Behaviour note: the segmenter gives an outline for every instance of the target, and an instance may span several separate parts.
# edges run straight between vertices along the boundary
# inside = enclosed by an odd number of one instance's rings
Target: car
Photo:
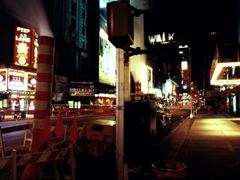
[[[157,108],[156,111],[156,135],[158,139],[165,136],[170,132],[171,132],[172,128],[172,120],[173,116],[172,112],[168,109],[163,107],[159,108]]]
[[[161,114],[165,116],[171,120],[172,120],[173,114],[170,110],[164,107],[157,107],[156,112],[158,113],[156,114]]]

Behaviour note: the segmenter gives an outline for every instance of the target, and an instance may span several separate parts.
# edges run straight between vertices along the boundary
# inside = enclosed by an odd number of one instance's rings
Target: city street
[[[240,119],[235,117],[231,117],[227,115],[221,115],[211,114],[206,111],[199,111],[197,115],[192,119],[189,118],[189,111],[174,109],[173,128],[168,135],[152,145],[150,154],[146,154],[147,159],[146,164],[128,167],[129,174],[128,179],[130,180],[147,179],[160,179],[163,177],[173,177],[181,179],[225,179],[236,179],[240,178],[240,161],[239,157],[240,149]],[[75,152],[75,156],[77,161],[76,177],[82,179],[96,178],[97,177],[101,179],[115,179],[115,169],[114,154],[109,154],[109,156],[101,157],[97,157],[82,153],[78,147]],[[46,164],[47,169],[45,177],[57,179],[52,173],[53,171],[47,172],[54,166]],[[69,166],[65,166],[64,174],[71,176]],[[175,163],[170,166],[163,163],[168,161]],[[179,165],[185,165],[183,169],[179,169],[182,167],[176,165],[176,163],[182,163]],[[153,168],[152,165],[160,165]]]

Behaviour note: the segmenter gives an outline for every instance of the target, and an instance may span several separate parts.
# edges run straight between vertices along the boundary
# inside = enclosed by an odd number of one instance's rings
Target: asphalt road
[[[180,114],[184,111],[178,110],[178,116],[175,111],[174,123],[172,131],[158,142],[153,144],[150,149],[149,154],[146,154],[147,160],[145,164],[129,167],[129,180],[138,180],[144,179],[149,180],[162,179],[164,176],[168,178],[183,179],[191,180],[206,179],[240,179],[240,128],[239,124],[240,118],[221,115],[210,114],[207,112],[200,112],[192,119],[188,118],[189,112],[186,110],[184,114]],[[115,179],[115,168],[114,153],[104,157],[96,157],[77,151],[75,155],[78,165],[76,171],[76,175],[77,179],[91,179],[95,178],[102,179]],[[64,175],[70,174],[69,166],[64,166]],[[51,170],[50,166],[46,165],[47,169]],[[156,169],[151,166],[156,164]],[[170,164],[165,162],[171,162]]]
[[[115,175],[115,157],[114,150],[110,151],[112,152],[106,156],[102,157],[97,157],[89,155],[85,153],[79,152],[79,148],[78,147],[75,153],[78,165],[76,170],[76,174],[78,178],[85,179],[100,177],[104,179],[114,179]],[[17,144],[22,145],[22,143],[24,132],[22,131],[17,131],[19,132],[8,133],[4,135],[4,139],[6,139],[5,145],[11,147],[12,145],[16,146]],[[178,110],[174,110],[174,114],[172,123],[172,127],[173,129],[178,126],[178,124],[182,123],[184,119],[188,116],[189,112],[187,111]],[[28,123],[32,121],[33,120],[21,120],[17,121],[13,121],[1,122],[1,127],[6,127],[16,125],[16,126]],[[52,165],[46,164],[45,176],[49,178],[54,177],[55,176],[51,173],[53,172]],[[67,166],[62,168],[65,170],[63,171],[65,175],[61,175],[64,176],[70,173],[69,166],[65,165]],[[3,176],[3,177],[11,175],[11,171],[6,171],[8,172],[0,171]],[[84,122],[93,120],[92,119],[92,118],[84,120],[79,120],[78,123],[81,126]],[[159,141],[165,139],[163,138],[167,135],[165,134]],[[64,122],[68,124],[68,120]],[[17,168],[21,171],[22,168]],[[110,117],[106,117],[104,118],[108,118]]]

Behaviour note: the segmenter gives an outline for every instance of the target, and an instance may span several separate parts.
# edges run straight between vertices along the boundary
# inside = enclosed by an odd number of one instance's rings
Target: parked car
[[[156,112],[162,114],[166,116],[171,120],[172,120],[173,114],[170,110],[164,107],[160,107],[162,108],[158,108],[157,107]]]
[[[172,130],[172,119],[173,115],[171,111],[169,109],[162,107],[161,108],[157,108],[156,111],[156,134],[158,139],[165,136]]]

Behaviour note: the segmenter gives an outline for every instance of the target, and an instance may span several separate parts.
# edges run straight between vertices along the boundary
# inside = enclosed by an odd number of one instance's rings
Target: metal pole
[[[189,46],[189,60],[190,70],[189,68],[190,72],[190,99],[191,97],[190,102],[190,119],[194,118],[193,117],[193,108],[192,93],[192,85],[193,87],[192,78],[192,62],[191,53],[191,49]]]
[[[124,102],[127,102],[131,100],[130,95],[130,70],[129,63],[129,59],[124,59]]]
[[[129,80],[130,82],[129,69],[129,65],[128,63],[124,63],[125,58],[124,57],[124,50],[122,49],[118,49],[117,56],[117,83],[116,87],[117,93],[116,103],[117,107],[116,114],[116,165],[117,175],[116,179],[119,180],[127,180],[128,178],[128,170],[127,165],[124,165],[124,100],[129,100],[130,98],[130,87]],[[118,0],[120,1],[129,3],[129,0]]]
[[[122,49],[118,49],[117,54],[117,78],[116,91],[117,89],[116,104],[117,108],[116,109],[116,177],[117,175],[116,179],[119,180],[124,180],[124,159],[123,161],[124,153],[124,72],[124,52]]]
[[[12,179],[15,180],[17,179],[17,168],[16,153],[17,153],[16,149],[13,149],[12,152],[12,162],[13,160],[12,165]]]

